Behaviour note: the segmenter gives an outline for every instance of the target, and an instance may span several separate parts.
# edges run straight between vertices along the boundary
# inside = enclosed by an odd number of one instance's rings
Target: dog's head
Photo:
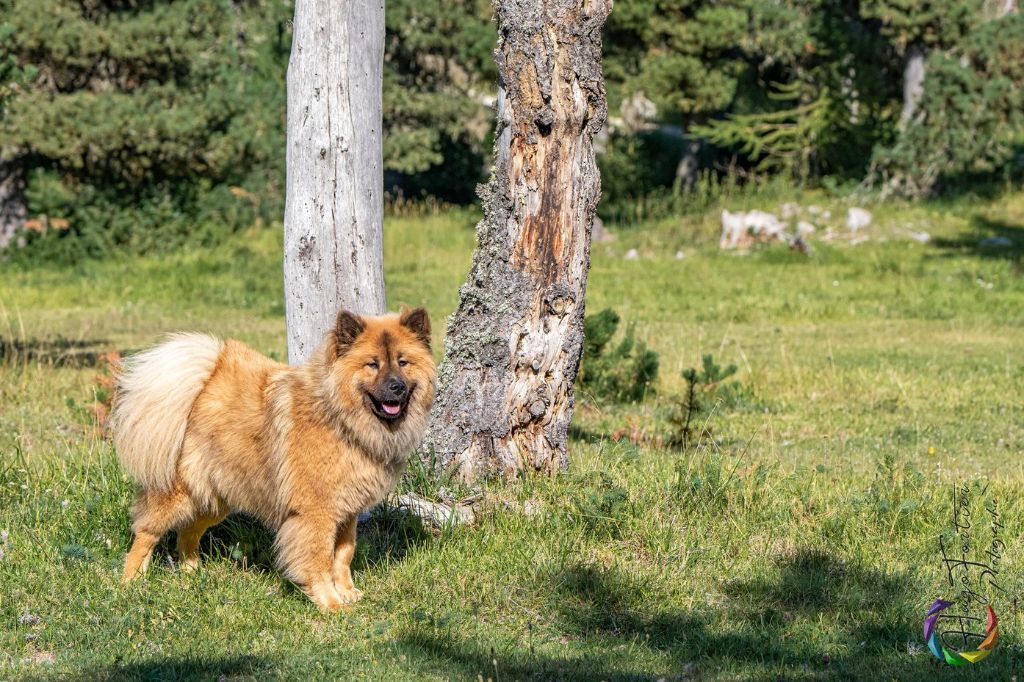
[[[434,386],[436,371],[430,346],[431,328],[428,313],[422,308],[406,309],[400,313],[376,317],[362,316],[346,311],[340,312],[326,345],[333,399],[348,430],[376,455],[387,458],[408,455],[421,441],[435,393]]]

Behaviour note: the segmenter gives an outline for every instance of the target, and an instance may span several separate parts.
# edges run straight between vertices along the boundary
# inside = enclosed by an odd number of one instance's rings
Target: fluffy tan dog
[[[204,532],[234,510],[252,513],[276,532],[277,567],[323,609],[334,610],[358,600],[362,593],[354,587],[349,566],[355,550],[357,513],[381,500],[398,480],[410,454],[420,444],[434,397],[435,366],[430,350],[430,321],[425,309],[417,309],[380,317],[362,317],[342,311],[327,339],[306,364],[292,367],[271,360],[236,340],[223,341],[203,334],[178,334],[164,343],[128,359],[120,377],[111,425],[120,462],[141,488],[133,513],[134,542],[126,558],[123,579],[128,582],[146,570],[155,545],[168,530],[176,529],[181,564],[190,570],[198,565],[198,544]]]

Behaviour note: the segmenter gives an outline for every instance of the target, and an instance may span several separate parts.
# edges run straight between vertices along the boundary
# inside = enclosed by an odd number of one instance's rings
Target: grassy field
[[[0,269],[0,679],[142,679],[843,680],[1017,679],[1020,654],[1024,463],[1024,193],[994,200],[879,208],[867,241],[819,240],[809,258],[775,246],[744,256],[717,251],[717,215],[616,226],[617,242],[595,245],[587,310],[614,307],[662,360],[656,392],[640,405],[608,405],[584,395],[578,409],[569,470],[554,478],[488,485],[478,524],[434,534],[396,514],[380,514],[362,526],[354,576],[367,597],[348,613],[325,616],[271,570],[269,534],[245,518],[231,518],[204,539],[204,568],[191,575],[178,572],[166,542],[146,579],[123,589],[117,572],[130,539],[128,511],[133,492],[87,408],[96,398],[98,354],[142,348],[168,330],[199,329],[240,338],[275,356],[285,356],[279,242],[272,230],[240,235],[216,250],[82,264],[74,268]],[[920,637],[925,610],[937,596],[956,597],[946,583],[937,537],[951,530],[953,485],[972,490],[978,547],[987,528],[979,504],[996,499],[1006,544],[993,605],[1000,618],[1000,644],[989,659],[967,668],[949,668],[931,657]],[[387,285],[391,302],[425,305],[434,313],[437,349],[472,253],[472,213],[391,217],[386,230]],[[685,453],[659,446],[688,368],[706,354],[737,366],[741,397],[701,418],[714,437]],[[842,212],[843,205],[812,195],[796,199]],[[1010,237],[1010,247],[984,247],[990,236]],[[912,230],[931,234],[927,245],[909,237]]]

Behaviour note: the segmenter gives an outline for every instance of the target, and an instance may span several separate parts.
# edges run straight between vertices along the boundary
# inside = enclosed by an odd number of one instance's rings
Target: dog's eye
[[[376,370],[379,369],[379,364],[376,360],[369,362],[365,365],[369,368]]]
[[[399,359],[397,364],[401,367],[405,367],[409,364],[408,360],[404,359]]]

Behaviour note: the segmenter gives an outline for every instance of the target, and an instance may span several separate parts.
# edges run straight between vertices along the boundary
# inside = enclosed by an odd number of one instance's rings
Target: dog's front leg
[[[335,586],[342,598],[349,603],[354,603],[362,597],[362,591],[354,587],[352,579],[350,565],[355,553],[356,543],[357,515],[339,524],[337,530],[333,574]]]
[[[293,512],[279,529],[276,540],[277,561],[282,573],[298,585],[317,606],[324,610],[335,611],[350,602],[341,595],[335,587],[333,575],[333,564],[336,536],[338,525],[336,520],[327,516]]]

